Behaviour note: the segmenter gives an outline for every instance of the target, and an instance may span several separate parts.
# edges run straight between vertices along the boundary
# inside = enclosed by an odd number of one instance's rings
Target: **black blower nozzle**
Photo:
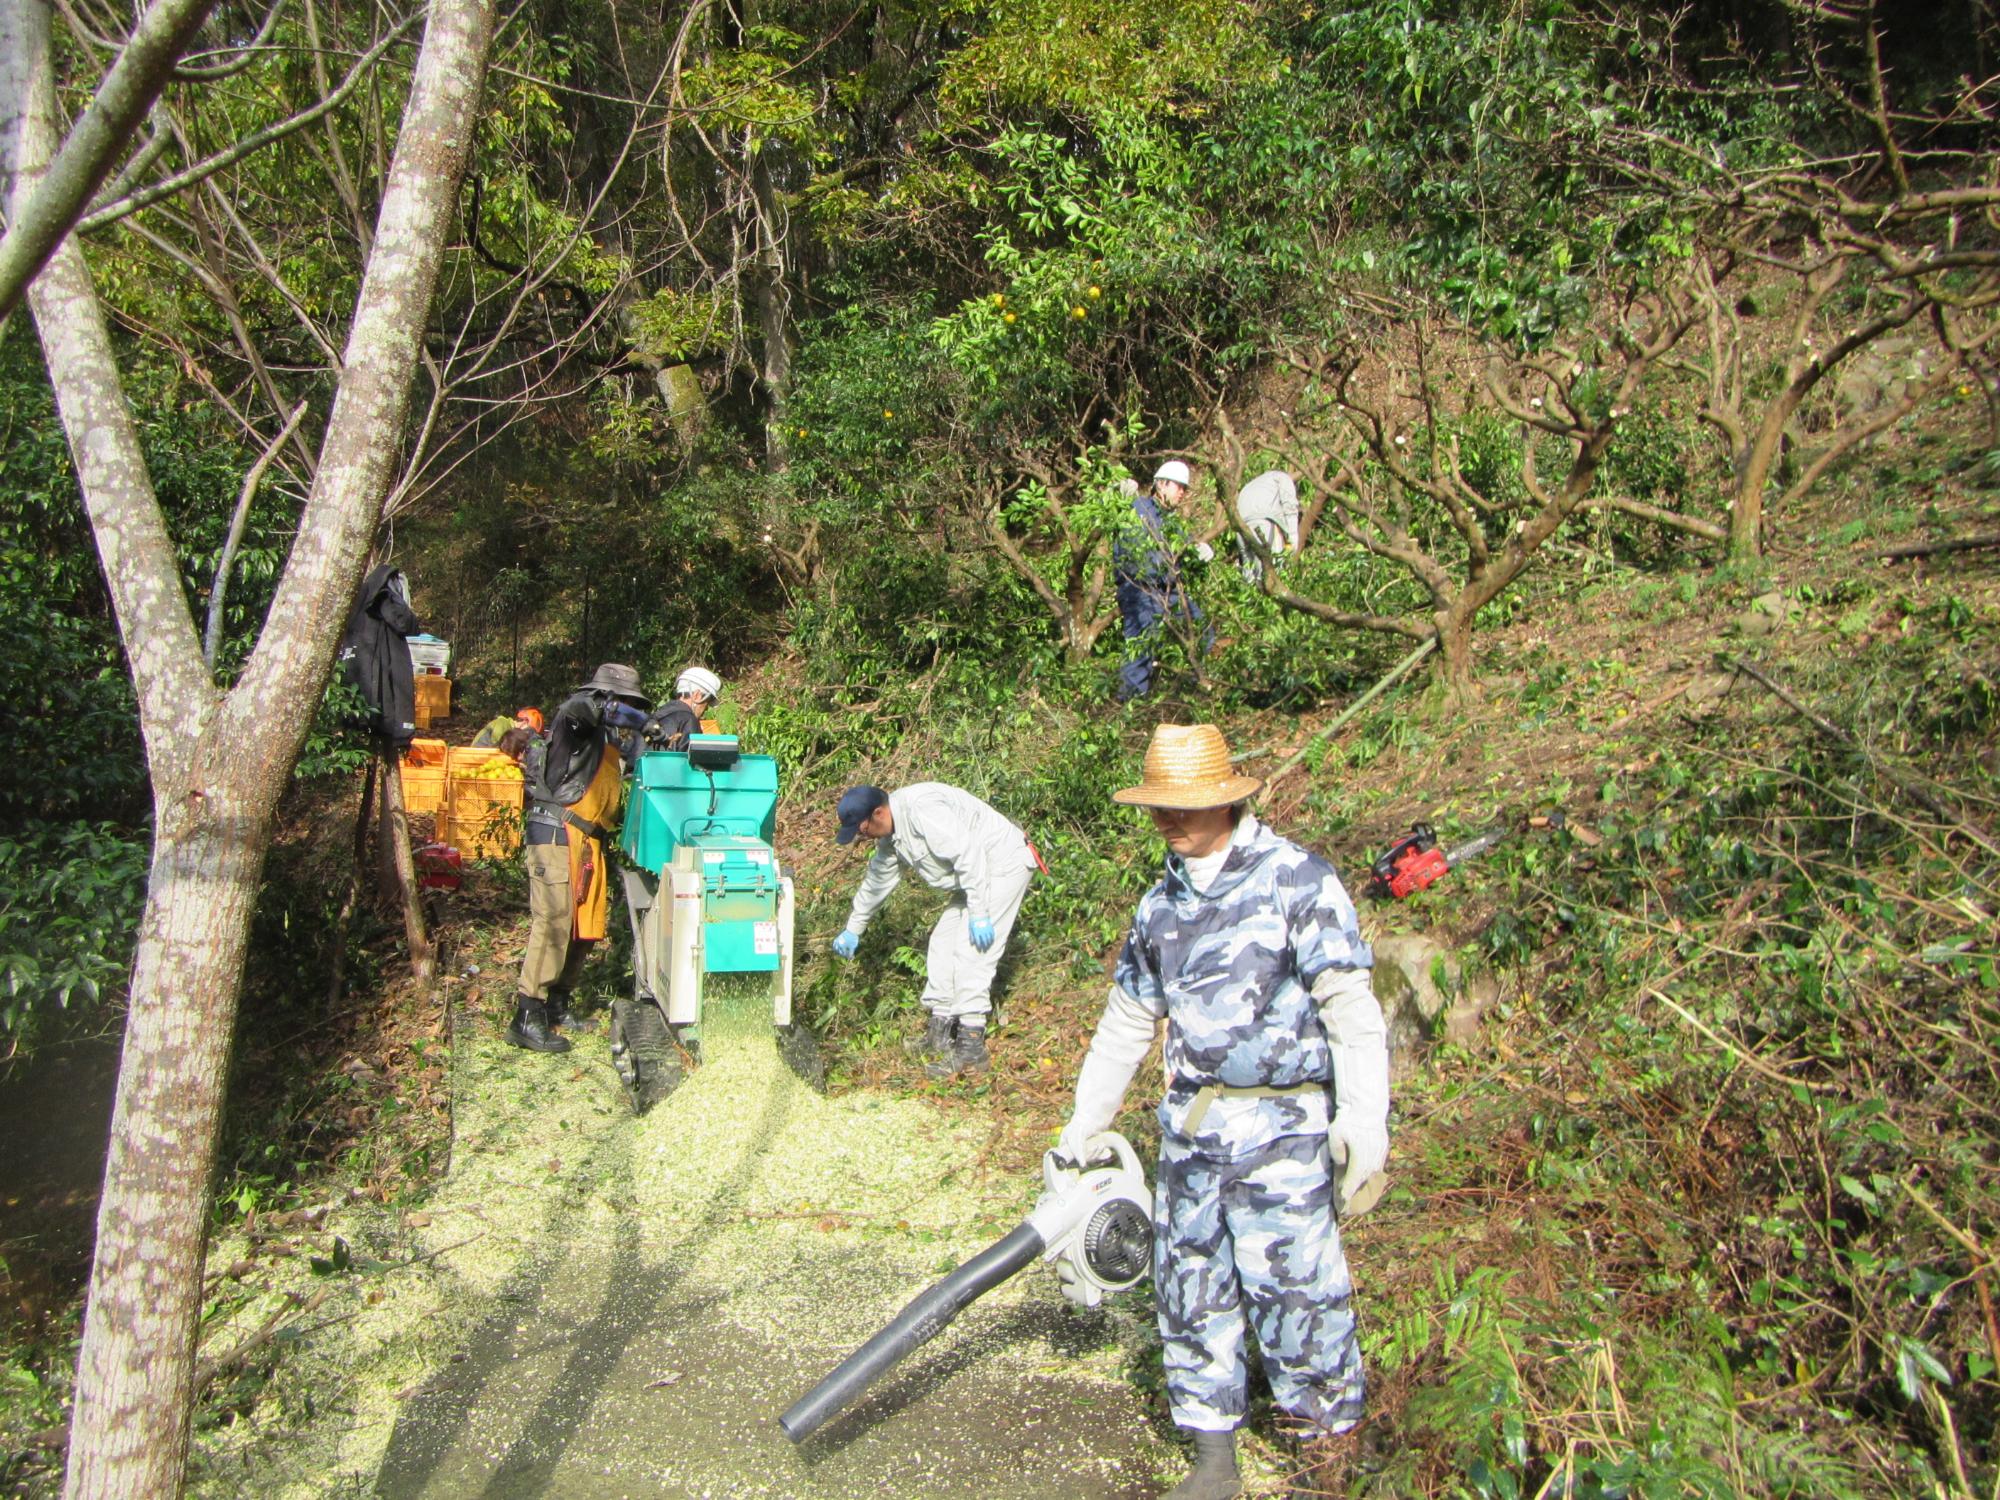
[[[901,1313],[785,1412],[779,1423],[789,1440],[799,1444],[857,1398],[887,1370],[945,1329],[966,1306],[1037,1259],[1046,1247],[1044,1239],[1031,1222],[1025,1222],[912,1300]]]

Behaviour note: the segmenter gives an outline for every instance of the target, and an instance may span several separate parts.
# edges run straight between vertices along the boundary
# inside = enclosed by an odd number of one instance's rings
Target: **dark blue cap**
[[[840,845],[852,844],[858,833],[858,825],[865,819],[888,802],[888,794],[880,787],[864,785],[848,789],[840,796],[837,807],[840,826],[835,842]]]

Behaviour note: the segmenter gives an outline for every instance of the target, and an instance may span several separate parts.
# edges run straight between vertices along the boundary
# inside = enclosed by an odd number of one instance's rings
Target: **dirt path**
[[[1075,1315],[1057,1297],[1053,1277],[1033,1270],[990,1295],[813,1440],[795,1449],[776,1427],[777,1415],[936,1276],[1013,1226],[1031,1203],[1030,1184],[987,1178],[973,1167],[978,1138],[920,1101],[865,1094],[823,1100],[783,1069],[757,1006],[714,1006],[706,1062],[673,1097],[640,1122],[626,1113],[599,1029],[563,1060],[509,1050],[488,1017],[460,1026],[455,1069],[455,1149],[451,1174],[421,1211],[399,1217],[369,1204],[336,1206],[315,1223],[321,1262],[339,1234],[353,1269],[296,1275],[295,1289],[330,1292],[252,1417],[201,1439],[197,1495],[443,1497],[798,1496],[1138,1497],[1157,1493],[1159,1472],[1176,1467],[1123,1374],[1143,1309]],[[247,1330],[279,1306],[275,1292],[237,1314]]]

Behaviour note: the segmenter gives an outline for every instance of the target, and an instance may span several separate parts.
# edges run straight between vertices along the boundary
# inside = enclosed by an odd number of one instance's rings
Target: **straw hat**
[[[1163,724],[1156,729],[1145,758],[1141,785],[1113,792],[1113,801],[1126,805],[1181,810],[1200,810],[1229,806],[1246,800],[1262,789],[1262,780],[1234,773],[1227,744],[1219,728],[1209,724],[1187,726]]]

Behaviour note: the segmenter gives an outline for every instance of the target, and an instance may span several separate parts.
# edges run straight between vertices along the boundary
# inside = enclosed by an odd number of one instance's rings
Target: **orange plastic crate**
[[[405,756],[401,763],[401,778],[405,811],[412,814],[436,814],[443,812],[447,799],[447,768],[441,757],[436,763],[424,763]]]
[[[452,750],[444,840],[469,858],[497,858],[510,856],[520,848],[524,783],[517,767],[497,750],[459,748]]]
[[[451,679],[428,674],[415,676],[414,721],[418,728],[427,728],[437,720],[449,717],[451,713]]]

